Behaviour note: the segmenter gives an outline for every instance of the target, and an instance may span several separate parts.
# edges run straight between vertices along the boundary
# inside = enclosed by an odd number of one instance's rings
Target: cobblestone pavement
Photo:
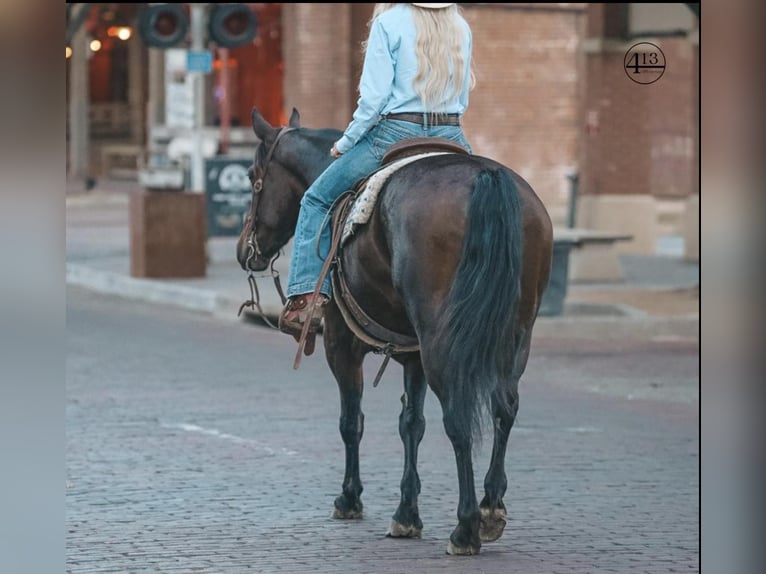
[[[367,387],[363,404],[366,417],[361,457],[365,519],[356,522],[331,519],[333,498],[339,493],[343,474],[343,447],[338,430],[338,394],[320,349],[296,371],[291,370],[295,346],[291,338],[251,325],[68,290],[67,435],[67,573],[115,572],[236,573],[244,572],[475,573],[695,572],[699,570],[698,452],[698,347],[687,341],[568,341],[539,339],[522,384],[520,413],[512,434],[507,459],[509,524],[501,540],[483,546],[479,557],[446,556],[447,539],[456,522],[457,484],[454,459],[433,395],[426,400],[426,433],[420,449],[422,540],[393,540],[383,536],[398,502],[403,453],[397,429],[402,370],[392,362],[378,388]],[[476,453],[477,488],[481,486],[491,443]],[[372,355],[365,368],[368,382],[373,377],[380,360]]]

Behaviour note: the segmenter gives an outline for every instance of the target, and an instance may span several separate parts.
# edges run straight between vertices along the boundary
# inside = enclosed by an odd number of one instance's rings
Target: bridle
[[[245,307],[256,308],[261,317],[268,326],[277,329],[267,318],[261,307],[259,293],[253,272],[249,267],[250,261],[263,255],[257,239],[258,210],[264,181],[268,168],[277,146],[282,136],[297,128],[284,126],[280,129],[272,145],[267,152],[260,175],[252,184],[253,198],[250,213],[252,220],[250,233],[247,240],[248,254],[244,266],[248,273],[248,281],[251,294],[251,298],[240,306],[238,316],[240,316]],[[279,273],[274,266],[282,250],[278,250],[276,254],[270,259],[269,268],[283,305],[287,302],[282,288]]]

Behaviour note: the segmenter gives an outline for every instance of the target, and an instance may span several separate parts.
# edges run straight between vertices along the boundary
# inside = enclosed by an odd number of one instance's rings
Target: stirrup
[[[310,320],[309,333],[313,334],[317,332],[321,324],[324,308],[330,298],[322,294],[317,295],[320,299],[314,309],[312,316],[308,317],[312,301],[312,294],[305,294],[298,296],[289,298],[287,303],[280,316],[278,326],[281,331],[291,335],[299,342],[305,323]]]

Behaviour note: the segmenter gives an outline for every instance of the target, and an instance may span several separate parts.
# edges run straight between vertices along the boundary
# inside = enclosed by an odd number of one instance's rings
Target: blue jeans
[[[331,229],[329,223],[322,225],[335,200],[358,181],[380,167],[383,156],[390,146],[406,138],[421,137],[443,137],[454,141],[471,150],[460,126],[439,126],[429,127],[406,121],[385,119],[372,128],[359,142],[335,161],[316,179],[303,196],[293,244],[286,295],[290,297],[313,292],[331,245]],[[329,273],[319,291],[328,296],[332,295]]]

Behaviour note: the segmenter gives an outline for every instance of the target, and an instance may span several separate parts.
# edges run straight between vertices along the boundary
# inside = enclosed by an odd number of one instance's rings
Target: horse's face
[[[244,271],[261,271],[267,268],[270,262],[292,235],[299,205],[299,198],[296,192],[296,180],[287,167],[280,163],[281,154],[278,149],[282,136],[293,128],[298,127],[298,122],[295,111],[288,128],[272,128],[254,109],[253,114],[253,129],[262,141],[256,149],[253,163],[248,172],[252,188],[252,197],[249,211],[244,222],[237,246],[237,258]]]

